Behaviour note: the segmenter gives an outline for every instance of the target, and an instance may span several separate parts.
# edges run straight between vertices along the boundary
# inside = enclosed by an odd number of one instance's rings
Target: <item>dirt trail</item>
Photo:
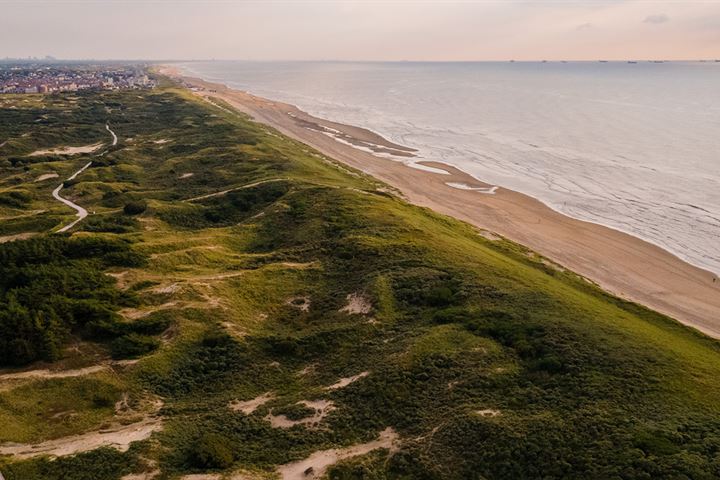
[[[286,464],[276,468],[282,480],[305,480],[315,478],[320,478],[326,471],[328,467],[342,460],[353,457],[366,454],[374,450],[384,448],[393,451],[397,446],[399,436],[392,428],[388,428],[379,433],[379,439],[377,440],[340,449],[332,449],[315,452],[306,459]]]
[[[14,373],[0,374],[0,381],[15,380],[33,378],[41,378],[45,379],[56,378],[66,378],[87,375],[101,371],[102,371],[108,368],[108,364],[103,364],[78,369],[53,371],[48,369],[32,370]]]
[[[261,406],[274,398],[273,392],[267,392],[253,399],[245,401],[234,401],[230,402],[229,406],[232,410],[236,411],[240,411],[247,415],[251,414],[254,411]]]
[[[72,222],[57,230],[58,234],[64,232],[70,229],[83,219],[87,217],[88,213],[86,209],[60,196],[60,192],[64,186],[65,181],[53,190],[52,195],[55,199],[77,211],[76,215],[78,218]],[[90,161],[72,175],[68,177],[66,181],[74,180],[77,176],[92,165],[92,161]],[[112,136],[112,144],[113,146],[117,144],[118,139],[115,133],[110,129],[109,124],[106,124],[106,129]],[[98,146],[90,151],[94,151],[102,145],[98,144]],[[105,151],[99,155],[100,156],[104,155]],[[87,152],[77,152],[80,153],[89,153]]]
[[[336,383],[325,388],[325,390],[334,390],[343,388],[360,379],[365,377],[369,375],[369,371],[365,371],[356,375],[339,379]]]
[[[10,373],[0,373],[0,391],[8,390],[17,385],[17,381],[33,379],[51,379],[77,377],[96,373],[107,370],[114,366],[124,366],[133,364],[137,360],[126,360],[122,361],[117,361],[109,362],[77,369],[59,370],[40,369],[23,371]]]
[[[264,184],[290,180],[287,178],[278,178],[274,179],[269,179],[256,182],[213,193],[203,195],[184,200],[190,202],[225,195],[230,192],[245,189],[250,188]]]
[[[0,455],[12,455],[16,459],[26,459],[42,455],[61,456],[74,454],[88,451],[103,447],[111,447],[125,452],[132,442],[143,440],[147,438],[154,432],[159,431],[162,427],[162,420],[158,418],[147,418],[139,422],[127,425],[117,426],[111,429],[97,431],[51,440],[34,445],[20,444],[7,444],[0,446]]]

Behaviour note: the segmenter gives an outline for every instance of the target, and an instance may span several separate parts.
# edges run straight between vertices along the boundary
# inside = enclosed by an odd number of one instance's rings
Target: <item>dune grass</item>
[[[121,141],[67,189],[69,195],[94,214],[73,229],[73,237],[120,238],[146,260],[141,266],[98,266],[118,279],[114,288],[137,296],[137,305],[116,308],[129,324],[152,320],[166,326],[155,349],[118,373],[107,387],[113,400],[125,392],[135,399],[162,397],[165,429],[122,455],[104,451],[72,457],[97,479],[116,479],[126,472],[160,467],[162,478],[176,478],[182,474],[241,470],[269,476],[278,465],[307,457],[314,451],[372,440],[386,427],[394,428],[402,438],[398,452],[379,451],[333,466],[329,478],[457,479],[476,478],[717,478],[720,472],[720,344],[664,316],[611,296],[572,273],[548,265],[523,247],[505,240],[490,241],[469,225],[404,202],[375,181],[241,116],[212,106],[171,85],[149,92],[103,93],[63,96],[34,97],[19,109],[1,108],[0,138],[13,137],[12,149],[0,149],[0,194],[21,190],[29,199],[3,208],[2,234],[30,231],[43,235],[73,214],[48,195],[58,180],[32,182],[43,171],[67,172],[87,159],[27,158],[34,150],[83,141],[102,141],[105,122],[109,121]],[[29,380],[0,395],[0,415],[10,426],[2,440],[33,441],[99,428],[114,412],[84,399],[73,406],[45,404],[43,398],[93,389],[93,377],[61,381]],[[264,417],[270,413],[307,414],[297,401],[332,400],[334,407],[317,427],[273,428]],[[2,460],[0,468],[7,478],[66,478],[41,460]],[[252,399],[272,391],[272,399],[248,415],[230,408],[231,401]],[[360,295],[372,305],[368,314],[343,311],[350,294]],[[46,419],[61,407],[73,410],[78,420],[57,426]],[[145,201],[148,209],[135,216],[121,211],[129,201]],[[362,372],[370,373],[342,389],[325,388]],[[112,344],[95,339],[104,358],[112,357]],[[103,461],[123,466],[111,470],[100,468]]]

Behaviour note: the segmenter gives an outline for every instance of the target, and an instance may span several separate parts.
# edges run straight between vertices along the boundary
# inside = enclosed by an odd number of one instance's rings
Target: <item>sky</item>
[[[70,59],[165,59],[314,60],[414,60],[423,61],[524,60],[720,59],[720,0],[525,0],[263,0],[0,0],[0,57],[51,56]]]

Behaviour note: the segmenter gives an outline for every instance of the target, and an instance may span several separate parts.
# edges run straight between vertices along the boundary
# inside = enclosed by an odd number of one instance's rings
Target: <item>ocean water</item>
[[[720,275],[720,62],[610,63],[590,62],[367,63],[341,62],[195,62],[179,65],[188,73],[273,99],[291,103],[318,117],[368,128],[393,141],[419,150],[419,160],[441,161],[456,166],[480,180],[531,195],[563,214],[615,228],[663,247],[691,263]]]

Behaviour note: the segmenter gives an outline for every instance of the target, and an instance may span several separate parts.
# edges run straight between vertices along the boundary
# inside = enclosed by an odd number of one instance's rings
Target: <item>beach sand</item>
[[[720,338],[720,282],[714,274],[689,264],[663,249],[643,240],[607,227],[579,220],[560,214],[532,197],[500,187],[496,189],[449,165],[432,162],[421,162],[423,166],[441,169],[446,174],[409,167],[400,161],[393,161],[383,157],[390,153],[398,159],[412,155],[413,150],[393,143],[366,129],[339,124],[314,117],[291,105],[262,98],[218,84],[183,76],[173,67],[163,67],[162,73],[181,80],[205,98],[219,98],[258,121],[271,126],[288,136],[302,142],[335,159],[375,177],[398,189],[408,201],[454,217],[483,229],[489,230],[521,244],[594,282],[615,295],[641,304],[672,317],[713,337]]]

